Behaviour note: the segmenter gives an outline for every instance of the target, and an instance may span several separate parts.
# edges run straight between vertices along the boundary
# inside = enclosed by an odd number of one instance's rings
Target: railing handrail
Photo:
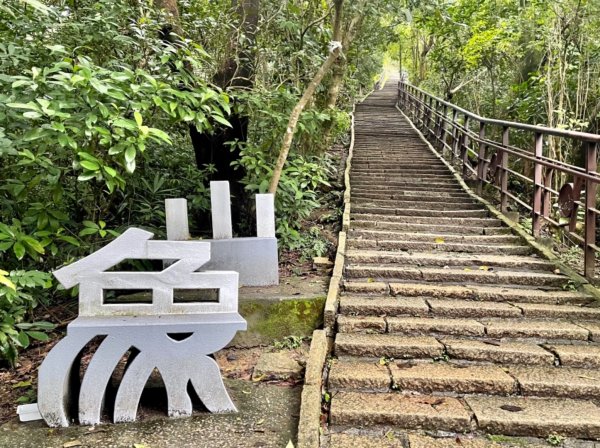
[[[400,81],[398,85],[398,103],[411,115],[415,125],[420,128],[425,136],[441,154],[462,165],[462,175],[466,179],[472,176],[477,183],[477,194],[482,195],[484,184],[492,187],[500,194],[499,205],[501,211],[506,213],[510,209],[509,200],[531,214],[531,230],[534,237],[540,237],[545,223],[564,232],[572,240],[583,244],[584,254],[584,276],[594,278],[596,253],[600,248],[596,243],[596,221],[600,214],[600,207],[596,208],[596,194],[600,179],[598,168],[598,156],[600,148],[600,135],[552,128],[483,117],[437,97],[415,86]],[[544,138],[550,134],[582,146],[584,158],[583,166],[566,163],[544,153],[551,143]],[[511,144],[510,132],[515,129],[531,133],[533,146],[527,149]],[[509,158],[532,163],[530,172],[517,169],[518,165],[511,165]],[[501,127],[503,137],[490,139],[489,129],[493,126]],[[521,186],[514,187],[510,179],[516,179]],[[583,224],[583,238],[578,232],[579,224]],[[580,206],[583,210],[583,220],[577,211]],[[473,129],[476,122],[480,126],[478,131]],[[562,223],[561,218],[567,218],[567,223]]]
[[[451,108],[462,114],[480,122],[487,124],[518,129],[565,138],[573,138],[589,142],[600,143],[600,135],[596,134],[578,131],[561,129],[537,125],[533,125],[517,122],[489,118],[480,116],[463,108],[440,98],[414,85],[400,81],[399,84],[406,85],[419,92],[437,101],[441,104]]]

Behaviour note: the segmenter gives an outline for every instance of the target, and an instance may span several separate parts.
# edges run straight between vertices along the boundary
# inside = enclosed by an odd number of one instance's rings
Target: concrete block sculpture
[[[230,192],[229,182],[223,181],[212,181],[210,185],[213,238],[207,241],[211,243],[211,259],[205,264],[205,269],[232,270],[239,273],[240,286],[266,286],[279,284],[278,263],[278,250],[275,232],[275,217],[274,196],[270,194],[256,194],[256,221],[257,233],[256,237],[233,237],[232,226]],[[167,199],[166,204],[167,232],[168,240],[189,240],[189,232],[187,212],[187,203],[185,199]]]
[[[236,409],[224,386],[217,363],[210,355],[228,344],[239,330],[246,330],[246,322],[238,313],[238,273],[233,271],[199,270],[211,259],[211,243],[200,241],[154,241],[152,233],[132,227],[106,246],[85,258],[53,273],[66,289],[79,285],[79,317],[69,324],[66,337],[53,348],[42,364],[39,371],[37,411],[49,426],[68,426],[77,416],[80,424],[93,425],[100,423],[106,391],[114,371],[126,353],[132,351],[116,393],[113,418],[115,422],[135,421],[139,401],[147,381],[154,369],[159,371],[164,382],[168,399],[168,415],[174,417],[191,415],[192,401],[187,391],[189,383],[210,412],[232,412]],[[166,268],[158,272],[121,272],[108,270],[126,259],[169,260]],[[146,301],[114,303],[106,300],[108,290],[152,290],[151,303]],[[218,301],[178,301],[173,291],[202,289],[218,292]],[[103,337],[81,379],[79,361],[82,350],[94,337]],[[35,411],[34,404],[18,409],[23,420],[31,420]]]

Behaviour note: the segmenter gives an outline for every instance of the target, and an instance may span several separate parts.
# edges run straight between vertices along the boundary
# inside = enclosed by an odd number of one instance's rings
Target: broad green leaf
[[[89,160],[82,160],[84,161],[80,161],[80,165],[86,169],[92,171],[96,171],[100,169],[100,166],[96,163]]]
[[[130,163],[135,160],[136,154],[136,148],[134,147],[128,147],[125,152],[125,161],[128,163]]]
[[[24,259],[23,258],[26,252],[26,250],[22,243],[18,242],[16,242],[13,246],[13,251],[18,260]]]

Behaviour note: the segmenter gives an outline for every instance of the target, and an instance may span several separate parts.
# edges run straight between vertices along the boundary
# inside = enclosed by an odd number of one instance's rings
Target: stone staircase
[[[356,139],[351,171],[352,200],[350,228],[348,232],[342,291],[337,318],[333,354],[326,385],[330,396],[328,437],[322,437],[323,447],[404,447],[417,448],[455,447],[546,446],[544,440],[559,444],[563,437],[573,438],[577,444],[600,437],[600,335],[600,310],[591,296],[572,290],[572,281],[550,262],[534,255],[532,249],[500,221],[490,216],[486,207],[471,197],[395,108],[395,85],[389,85],[356,108]],[[512,445],[497,435],[535,437],[528,445]]]

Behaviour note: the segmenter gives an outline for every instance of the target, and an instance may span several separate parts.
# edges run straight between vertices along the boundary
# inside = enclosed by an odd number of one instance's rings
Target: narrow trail
[[[524,446],[548,446],[543,439],[564,436],[579,439],[600,439],[600,345],[600,308],[590,307],[594,299],[570,288],[569,278],[558,271],[552,263],[534,255],[532,249],[461,187],[444,163],[429,148],[395,107],[396,86],[392,83],[371,96],[356,110],[356,139],[351,171],[351,224],[348,232],[342,291],[336,321],[333,357],[326,384],[331,397],[328,435],[322,438],[322,447],[394,447],[427,448],[520,446],[494,443],[486,434],[540,438]],[[574,446],[597,446],[576,441]],[[458,443],[455,434],[466,434]]]

